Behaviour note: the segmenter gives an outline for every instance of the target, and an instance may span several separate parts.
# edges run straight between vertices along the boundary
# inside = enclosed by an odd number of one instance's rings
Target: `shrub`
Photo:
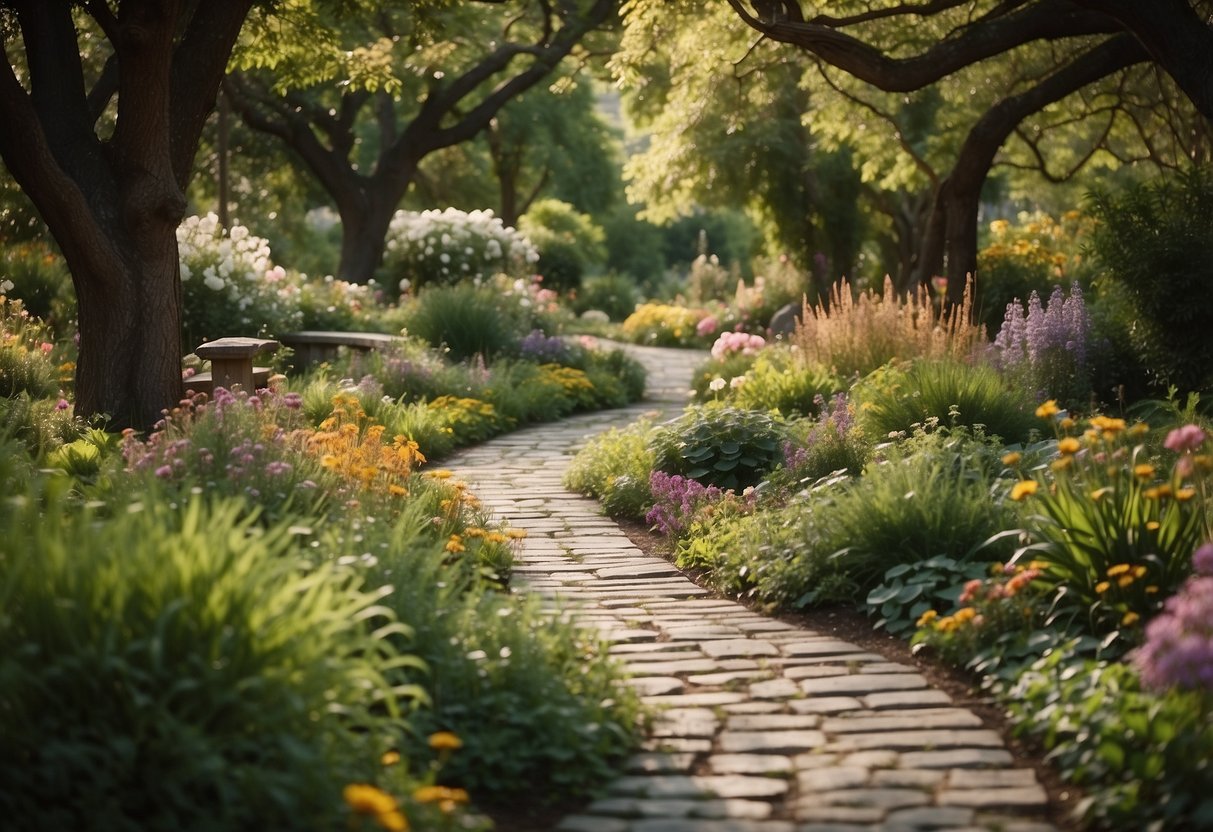
[[[689,408],[682,416],[662,426],[653,437],[655,467],[668,473],[679,474],[719,488],[739,490],[757,484],[780,460],[780,450],[786,435],[786,428],[767,414],[725,406],[711,404]]]
[[[1092,219],[1076,211],[1069,211],[1056,220],[1047,214],[1020,212],[1015,224],[1003,219],[994,220],[989,226],[991,240],[978,254],[974,304],[977,318],[991,336],[996,336],[1003,324],[1005,310],[1010,303],[1028,298],[1033,292],[1046,297],[1060,284],[1077,282],[1088,285],[1093,269],[1083,252],[1094,226]]]
[[[1038,427],[1030,409],[1032,403],[1008,388],[999,373],[987,365],[970,365],[951,360],[917,361],[908,367],[891,366],[871,375],[854,388],[860,424],[875,439],[911,430],[917,425],[935,425],[980,427],[987,435],[1001,437],[1007,444],[1027,441]]]
[[[689,309],[680,306],[650,303],[640,304],[621,326],[623,338],[635,343],[660,346],[687,346],[700,344],[705,339],[697,333],[696,326],[706,315],[706,311]]]
[[[8,299],[0,292],[0,397],[12,397],[25,393],[35,397],[48,396],[58,391],[60,380],[69,381],[71,376],[61,379],[61,375],[75,366],[57,367],[55,360],[55,347],[52,334],[44,322],[30,314],[20,299]]]
[[[400,282],[400,291],[436,284],[452,284],[466,279],[481,282],[500,272],[515,277],[525,277],[538,259],[538,251],[524,236],[512,228],[507,227],[489,210],[466,212],[452,208],[419,212],[397,211],[390,224],[386,240],[383,270],[391,282]]]
[[[836,530],[834,538],[845,541],[838,554],[840,565],[859,586],[870,590],[893,565],[923,561],[937,554],[958,561],[970,561],[980,556],[985,562],[1010,556],[1011,542],[1003,540],[987,545],[996,534],[1012,526],[1014,514],[991,493],[991,487],[1002,468],[993,445],[960,431],[916,436],[903,446],[889,449],[887,459],[869,463],[862,476],[837,494],[828,517]]]
[[[1067,416],[1058,421],[1060,455],[1051,465],[1016,484],[1010,498],[1023,502],[1032,539],[1031,557],[1042,566],[1045,581],[1057,587],[1057,619],[1068,615],[1099,637],[1118,637],[1120,649],[1140,640],[1142,623],[1158,612],[1164,599],[1174,593],[1189,573],[1189,557],[1204,538],[1203,513],[1195,483],[1203,474],[1187,455],[1166,468],[1149,459],[1142,441],[1150,429],[1143,423],[1127,428],[1123,419],[1093,416],[1081,438],[1071,435],[1077,426]],[[1046,417],[1058,415],[1051,401],[1037,411]]]
[[[882,295],[868,290],[853,298],[851,286],[845,280],[833,286],[829,304],[806,305],[792,338],[805,362],[829,368],[842,379],[861,377],[895,359],[925,358],[966,360],[985,345],[984,329],[967,323],[971,318],[970,292],[966,289],[965,302],[951,312],[941,316],[936,310],[929,289],[921,287],[905,301],[897,295],[887,277]]]
[[[758,354],[754,352],[734,351],[710,358],[696,369],[692,377],[691,384],[695,400],[702,402],[719,398],[722,392],[733,379],[744,376],[757,360]]]
[[[424,511],[411,511],[392,527],[372,531],[372,538],[392,541],[370,570],[368,578],[395,587],[384,601],[410,630],[398,643],[424,661],[424,668],[404,667],[399,680],[421,686],[428,692],[428,704],[409,715],[416,732],[404,756],[420,760],[432,754],[419,739],[434,731],[452,731],[462,739],[463,749],[450,760],[443,773],[444,781],[467,788],[478,802],[503,805],[516,801],[518,792],[543,781],[542,801],[557,801],[585,795],[595,788],[634,744],[639,710],[638,697],[624,686],[603,645],[588,634],[543,613],[538,602],[487,591],[465,561],[437,557],[418,536],[429,520]]]
[[[187,217],[177,229],[183,297],[183,341],[189,349],[205,341],[233,335],[250,336],[272,335],[299,328],[302,321],[299,290],[281,267],[273,265],[268,241],[249,233],[248,228],[237,224],[228,229],[221,228],[215,214]]]
[[[885,572],[881,583],[869,592],[866,599],[869,615],[879,615],[875,628],[883,628],[896,635],[904,636],[925,621],[936,621],[938,631],[953,632],[952,621],[938,619],[929,613],[943,601],[954,606],[974,581],[978,583],[987,570],[983,564],[971,562],[960,562],[948,557],[938,555],[918,562],[898,564]],[[965,660],[971,653],[961,654]]]
[[[602,264],[606,258],[603,230],[586,214],[580,213],[568,203],[553,199],[545,199],[534,202],[519,220],[519,228],[539,251],[539,259],[536,267],[543,276],[545,285],[559,291],[577,289],[587,271]]]
[[[31,498],[8,513],[0,549],[0,594],[6,607],[0,633],[0,806],[7,821],[25,829],[182,830],[312,829],[338,825],[341,786],[373,773],[379,753],[399,736],[390,689],[379,670],[399,656],[385,643],[380,593],[364,590],[354,573],[331,562],[303,562],[294,554],[296,535],[286,520],[254,533],[239,501],[190,498],[182,505],[149,491],[135,511],[117,510],[103,522],[87,511],[69,513]]]
[[[1053,650],[1036,662],[1002,698],[1009,708],[1018,733],[1043,745],[1062,777],[1084,789],[1087,795],[1078,807],[1084,821],[1109,829],[1194,829],[1206,827],[1213,816],[1213,798],[1208,790],[1213,749],[1213,724],[1207,719],[1208,700],[1195,693],[1175,691],[1159,694],[1143,691],[1132,668],[1122,663],[1084,659],[1072,648]]]
[[[300,313],[299,328],[306,330],[360,331],[391,331],[379,324],[378,304],[380,292],[373,279],[367,284],[356,284],[326,276],[322,279],[301,279],[299,301]]]
[[[48,321],[54,320],[61,329],[75,318],[76,301],[70,274],[62,257],[43,242],[32,241],[27,243],[7,244],[0,248],[0,294],[21,300],[23,306],[32,316]]]
[[[846,394],[838,393],[827,403],[819,394],[814,403],[814,409],[819,415],[816,420],[807,420],[793,424],[791,437],[783,448],[783,466],[771,477],[772,486],[786,488],[802,486],[838,472],[845,472],[853,476],[860,475],[869,457],[871,448],[853,424],[854,420]]]
[[[1029,296],[1026,315],[1018,299],[1007,306],[1004,322],[994,343],[994,360],[999,369],[1021,388],[1035,393],[1039,402],[1052,397],[1069,407],[1086,407],[1089,403],[1092,391],[1088,359],[1091,325],[1079,287],[1074,283],[1067,298],[1060,287],[1055,287],[1047,305],[1042,307],[1039,296],[1034,292]]]
[[[650,439],[655,430],[651,420],[642,419],[623,429],[611,429],[592,438],[573,458],[564,476],[564,483],[569,489],[595,497],[602,503],[604,511],[611,516],[641,520],[652,503],[650,476],[654,466],[654,453],[650,446]]]
[[[1094,256],[1102,266],[1107,280],[1129,292],[1136,315],[1131,331],[1134,344],[1161,386],[1176,385],[1181,391],[1200,390],[1213,385],[1213,343],[1206,337],[1213,325],[1213,298],[1207,290],[1211,276],[1207,253],[1213,246],[1213,229],[1202,219],[1213,210],[1213,174],[1197,169],[1186,174],[1128,188],[1119,194],[1097,191],[1091,200],[1092,213],[1099,221],[1092,239]]]
[[[771,411],[788,416],[810,416],[819,412],[825,396],[839,390],[840,383],[820,366],[804,364],[795,360],[789,352],[768,350],[761,354],[740,381],[733,381],[731,400],[736,406],[747,409]]]
[[[604,313],[613,321],[623,321],[634,311],[640,299],[640,293],[634,279],[626,274],[613,273],[587,278],[572,301],[573,308],[579,315],[591,310],[598,310]]]
[[[434,286],[423,290],[407,311],[406,324],[409,332],[436,347],[444,347],[451,359],[457,361],[480,355],[489,358],[510,353],[528,330],[528,322],[521,306],[503,301],[501,295],[492,289],[463,283],[449,286]]]

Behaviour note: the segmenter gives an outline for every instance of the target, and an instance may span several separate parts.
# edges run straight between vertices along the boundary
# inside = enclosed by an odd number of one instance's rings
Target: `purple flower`
[[[654,500],[654,505],[646,515],[646,521],[661,533],[667,535],[676,535],[686,529],[696,513],[707,504],[717,501],[723,496],[723,492],[715,486],[705,486],[693,479],[654,470],[650,476],[650,487]]]
[[[562,339],[556,336],[548,337],[540,329],[534,329],[519,342],[519,352],[522,357],[544,363],[563,363],[569,359],[569,348]]]
[[[1206,542],[1196,549],[1192,557],[1192,561],[1193,571],[1198,575],[1206,577],[1213,577],[1213,542]]]
[[[289,409],[294,410],[301,409],[303,402],[302,396],[296,392],[288,392],[283,397],[283,405]]]
[[[1164,447],[1178,453],[1198,450],[1205,443],[1206,435],[1202,429],[1194,424],[1188,424],[1181,427],[1171,430],[1167,435],[1164,441]]]
[[[60,398],[56,404],[55,409],[57,411],[64,411],[70,408],[70,404],[65,398]]]
[[[172,476],[173,472],[173,468],[169,465],[165,464],[155,469],[155,476],[162,479],[166,479]]]
[[[289,463],[284,461],[272,461],[265,466],[265,473],[270,476],[277,476],[289,473],[293,470],[293,466]]]
[[[1145,643],[1132,656],[1146,685],[1156,689],[1175,687],[1187,689],[1213,691],[1213,577],[1198,576],[1189,579],[1175,596],[1167,601],[1163,612],[1147,625]]]

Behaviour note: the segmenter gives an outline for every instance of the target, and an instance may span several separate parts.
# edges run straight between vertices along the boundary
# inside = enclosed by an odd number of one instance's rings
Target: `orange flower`
[[[1032,495],[1036,494],[1040,484],[1035,480],[1022,480],[1015,483],[1010,494],[1011,499],[1018,502],[1023,500]]]

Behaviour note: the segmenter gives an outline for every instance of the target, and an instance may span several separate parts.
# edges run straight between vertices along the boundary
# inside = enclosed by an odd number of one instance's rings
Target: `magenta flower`
[[[1169,432],[1164,441],[1164,447],[1178,453],[1198,450],[1205,443],[1206,435],[1202,429],[1194,424],[1187,424]]]
[[[57,411],[62,411],[66,410],[70,407],[70,403],[64,398],[60,398],[56,404],[55,409]]]
[[[162,479],[166,479],[172,476],[173,472],[173,468],[169,465],[165,464],[155,469],[155,476]]]
[[[1144,645],[1132,655],[1146,685],[1156,689],[1177,688],[1213,691],[1213,577],[1195,577],[1188,580],[1178,593],[1167,601],[1163,612],[1148,624]]]

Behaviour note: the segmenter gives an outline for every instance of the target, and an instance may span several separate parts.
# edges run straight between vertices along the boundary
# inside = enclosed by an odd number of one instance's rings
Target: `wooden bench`
[[[388,347],[402,340],[399,336],[373,332],[309,331],[299,331],[278,335],[280,343],[294,350],[294,363],[296,368],[300,369],[335,358],[341,347],[367,352]]]
[[[202,344],[193,351],[201,359],[210,361],[211,371],[194,375],[183,382],[187,390],[212,395],[216,387],[231,388],[237,385],[250,394],[267,385],[271,368],[254,366],[254,360],[258,355],[273,354],[281,344],[274,340],[240,337],[226,337]]]

